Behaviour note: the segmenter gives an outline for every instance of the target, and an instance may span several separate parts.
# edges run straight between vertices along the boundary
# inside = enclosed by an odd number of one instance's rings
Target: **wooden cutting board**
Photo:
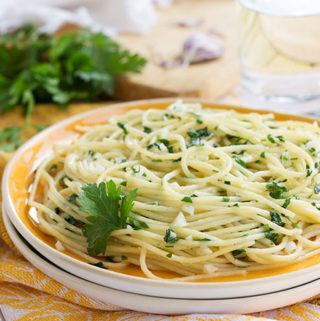
[[[132,74],[118,79],[116,94],[116,98],[124,100],[171,96],[190,96],[216,99],[224,95],[235,85],[239,82],[237,47],[238,38],[237,31],[237,21],[236,2],[232,0],[177,0],[168,8],[159,10],[157,24],[146,35],[121,35],[116,38],[124,47],[141,54],[148,59],[148,63],[144,70],[141,74]],[[203,32],[213,37],[217,37],[223,41],[225,48],[225,54],[220,58],[210,62],[195,64],[185,68],[164,69],[159,66],[159,55],[169,59],[178,55],[186,38],[197,32]],[[203,19],[203,24],[197,27],[183,28],[174,24],[179,20],[196,20]],[[215,35],[208,30],[212,28],[217,29],[222,36]]]

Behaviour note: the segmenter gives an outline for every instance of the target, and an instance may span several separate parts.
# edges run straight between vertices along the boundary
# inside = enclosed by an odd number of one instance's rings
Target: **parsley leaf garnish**
[[[77,202],[80,206],[80,210],[88,213],[91,215],[86,218],[88,222],[83,226],[83,235],[87,238],[88,246],[88,253],[91,255],[105,254],[107,243],[112,232],[119,229],[125,228],[126,222],[129,215],[134,204],[133,202],[137,195],[137,189],[133,190],[127,195],[121,198],[121,187],[117,188],[115,183],[111,179],[108,183],[102,182],[99,185],[95,184],[87,184],[82,187],[83,193],[77,198]],[[109,192],[107,194],[106,187]]]
[[[263,225],[264,231],[265,231],[264,234],[266,238],[270,240],[273,244],[275,244],[279,241],[280,235],[279,233],[274,233],[272,229],[270,229],[269,225],[265,224],[267,225]]]
[[[299,228],[299,227],[296,223],[292,221],[290,217],[282,213],[281,215],[287,219],[291,224],[294,228]]]
[[[212,133],[206,126],[205,128],[196,130],[195,129],[191,129],[187,131],[187,135],[189,136],[191,140],[190,144],[188,144],[188,147],[201,145],[200,144],[201,142],[201,137],[209,137]]]
[[[117,126],[123,130],[124,135],[127,135],[128,133],[128,131],[123,123],[119,122],[117,122]]]
[[[270,211],[270,213],[271,221],[276,224],[283,227],[285,224],[281,219],[280,215],[276,212]]]
[[[291,198],[286,198],[284,204],[281,206],[286,209],[290,203],[291,202]]]
[[[267,137],[267,140],[268,138],[269,142],[274,143],[276,143],[275,139],[272,137],[273,136],[269,134]]]
[[[233,155],[232,158],[235,159],[236,162],[240,165],[245,168],[247,168],[247,166],[245,162],[237,155]]]
[[[234,258],[238,259],[242,259],[246,258],[246,250],[244,249],[237,249],[239,250],[235,250],[231,252]]]
[[[282,194],[285,192],[289,191],[288,190],[285,186],[281,186],[276,183],[277,182],[273,182],[266,185],[267,190],[271,192],[269,194],[271,198],[279,199],[283,198]]]
[[[188,196],[186,196],[182,198],[181,201],[185,202],[192,203],[192,198]]]
[[[152,129],[148,127],[144,126],[143,129],[144,127],[144,133],[147,133],[148,134],[152,132]]]
[[[234,136],[234,135],[227,134],[226,137],[226,138],[232,142],[232,144],[237,145],[245,144],[249,144],[253,145],[254,143],[250,140],[249,139],[238,136]]]
[[[167,243],[176,243],[179,239],[180,238],[176,237],[176,233],[171,229],[173,228],[170,228],[166,230],[166,235],[165,233],[164,241]]]
[[[103,269],[107,269],[107,267],[106,267],[102,264],[104,263],[100,261],[96,263],[89,263],[89,264]]]

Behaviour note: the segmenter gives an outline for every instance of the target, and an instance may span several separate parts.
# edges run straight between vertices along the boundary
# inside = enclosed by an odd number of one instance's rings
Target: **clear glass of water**
[[[240,57],[241,83],[243,88],[258,97],[276,102],[294,102],[311,100],[320,97],[320,0],[237,0],[240,4]]]

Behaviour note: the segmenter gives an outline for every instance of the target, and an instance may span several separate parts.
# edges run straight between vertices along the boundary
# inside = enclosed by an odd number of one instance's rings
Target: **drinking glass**
[[[289,102],[306,101],[320,97],[320,0],[238,0],[240,9],[240,59],[241,83],[243,88],[258,97],[279,102]]]

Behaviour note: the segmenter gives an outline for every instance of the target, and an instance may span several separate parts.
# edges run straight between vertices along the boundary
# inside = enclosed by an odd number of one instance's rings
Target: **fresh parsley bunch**
[[[116,76],[128,72],[140,72],[147,61],[137,54],[131,54],[126,50],[122,50],[116,42],[101,33],[93,34],[87,29],[63,35],[57,40],[51,35],[40,33],[34,25],[26,25],[12,33],[0,36],[0,113],[13,109],[16,105],[21,104],[28,121],[33,110],[36,102],[54,102],[64,109],[71,100],[83,100],[88,101],[97,99],[102,95],[113,95]]]

